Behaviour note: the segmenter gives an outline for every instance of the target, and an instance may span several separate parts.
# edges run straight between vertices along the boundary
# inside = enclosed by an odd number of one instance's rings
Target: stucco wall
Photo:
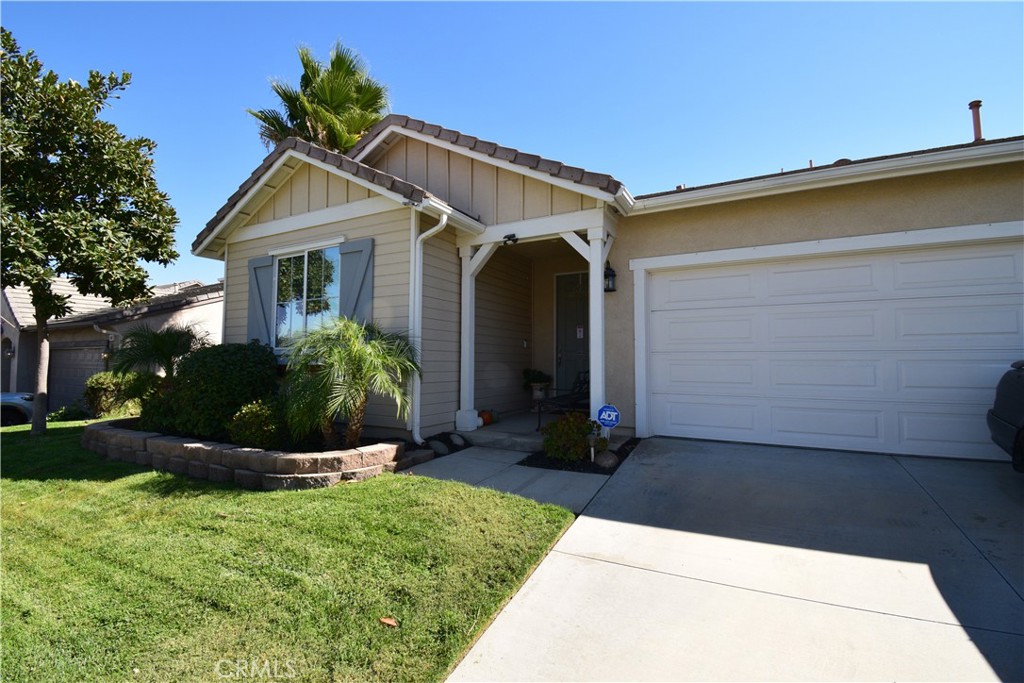
[[[850,185],[629,217],[621,221],[617,239],[609,257],[619,276],[618,292],[606,295],[606,397],[622,411],[622,425],[632,427],[635,421],[632,274],[628,268],[630,259],[645,257],[923,229],[1021,220],[1024,216],[1024,164],[1006,164]]]

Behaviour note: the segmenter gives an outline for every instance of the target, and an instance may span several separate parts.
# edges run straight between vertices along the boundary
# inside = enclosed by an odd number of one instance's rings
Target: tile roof
[[[806,174],[838,167],[856,165],[887,160],[961,149],[976,148],[980,146],[1017,141],[1024,141],[1024,136],[1016,136],[961,144],[853,160],[847,159],[840,159],[828,165],[810,167],[774,173],[721,182],[652,193],[634,196],[634,200],[639,200],[672,195],[682,195],[689,192],[761,180]]]
[[[67,277],[55,277],[52,283],[52,288],[55,293],[70,296],[69,302],[71,309],[75,314],[86,313],[111,307],[111,303],[109,299],[93,295],[85,295],[80,293],[75,285]],[[35,316],[34,307],[31,302],[31,295],[27,287],[21,286],[3,287],[3,294],[6,298],[19,327],[24,327],[35,324]]]
[[[413,184],[364,164],[339,153],[330,151],[317,145],[292,137],[284,140],[276,146],[264,160],[228,199],[198,235],[191,245],[194,252],[216,229],[228,214],[232,212],[241,200],[253,187],[257,185],[266,172],[287,152],[291,150],[316,160],[336,167],[350,174],[363,179],[377,186],[400,195],[410,202],[419,203],[429,194],[423,189]]]
[[[223,281],[210,285],[190,285],[171,293],[156,296],[142,303],[124,308],[109,306],[102,309],[78,314],[51,321],[48,327],[55,328],[64,328],[86,326],[142,317],[148,315],[202,303],[223,299],[224,293]],[[172,287],[171,286],[154,287],[154,291]]]
[[[459,146],[501,161],[505,161],[579,184],[594,187],[614,196],[622,187],[622,183],[608,174],[594,173],[578,167],[569,166],[560,162],[506,147],[433,124],[401,115],[391,114],[370,129],[347,153],[351,158],[359,155],[383,131],[392,126],[397,126]]]

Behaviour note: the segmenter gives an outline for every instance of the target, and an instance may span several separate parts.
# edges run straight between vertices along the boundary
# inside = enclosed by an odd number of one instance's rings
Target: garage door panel
[[[647,316],[647,416],[653,434],[897,453],[1006,459],[990,441],[985,419],[997,383],[1009,363],[1024,356],[1024,292],[1020,241],[975,245],[701,267],[650,275],[648,293],[662,291]],[[732,287],[716,300],[713,289],[724,282]],[[688,293],[699,293],[700,299],[686,300]]]

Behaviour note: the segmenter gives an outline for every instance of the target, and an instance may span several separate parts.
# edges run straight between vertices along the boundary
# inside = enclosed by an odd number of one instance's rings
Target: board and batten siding
[[[459,210],[479,218],[484,224],[499,224],[596,208],[596,200],[536,179],[418,140],[403,138],[372,164],[378,169],[406,180],[423,188],[446,201]]]
[[[476,293],[476,334],[475,389],[476,407],[481,410],[494,410],[505,413],[529,409],[532,405],[529,392],[522,388],[522,370],[531,366],[533,341],[532,336],[532,267],[529,261],[504,249],[499,249],[484,267],[477,278]]]
[[[299,166],[285,183],[255,212],[250,220],[245,223],[246,227],[322,209],[362,200],[379,195],[358,184],[320,168],[304,163]]]

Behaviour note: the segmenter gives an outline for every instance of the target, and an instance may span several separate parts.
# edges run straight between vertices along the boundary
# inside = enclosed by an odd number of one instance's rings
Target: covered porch
[[[481,427],[482,412],[495,411],[499,419],[490,431],[499,432],[503,423],[510,434],[537,434],[535,403],[528,388],[524,388],[523,370],[532,368],[552,376],[551,388],[567,390],[580,373],[589,373],[591,418],[605,402],[605,297],[615,295],[606,291],[606,270],[615,236],[615,214],[600,208],[487,227],[483,234],[465,237],[459,243],[461,287],[459,402],[455,418],[456,429],[467,434]]]

